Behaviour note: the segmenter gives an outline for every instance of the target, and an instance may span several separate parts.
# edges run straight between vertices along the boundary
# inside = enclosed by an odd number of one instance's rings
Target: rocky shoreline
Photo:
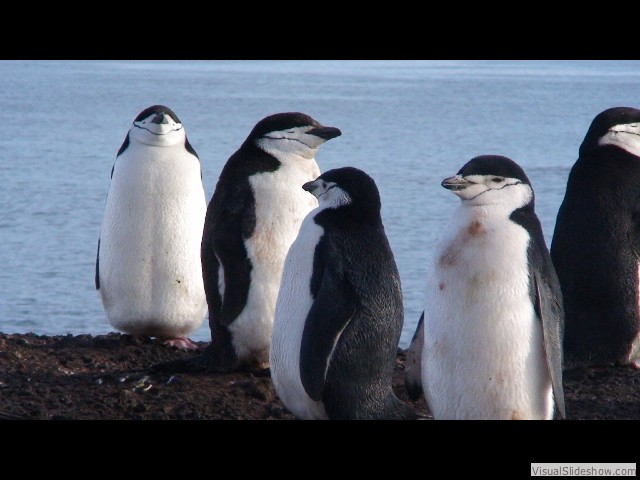
[[[113,333],[106,335],[42,336],[30,334],[0,334],[0,419],[63,420],[290,420],[294,417],[285,409],[275,393],[268,370],[256,372],[237,372],[225,374],[171,374],[151,372],[148,368],[160,362],[189,357],[195,354],[165,347],[157,340]],[[640,370],[629,367],[596,367],[565,372],[564,380],[567,420],[619,420],[640,419]],[[399,397],[412,405],[421,419],[432,418],[423,399],[413,402],[408,399],[403,380],[405,351],[399,349],[394,378],[394,389]]]

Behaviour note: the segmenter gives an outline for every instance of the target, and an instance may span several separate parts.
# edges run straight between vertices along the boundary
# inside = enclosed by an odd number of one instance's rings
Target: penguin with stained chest
[[[207,309],[200,258],[200,247],[206,210],[206,204],[199,158],[187,138],[183,124],[171,109],[162,105],[154,105],[143,110],[135,119],[117,155],[112,171],[99,238],[96,264],[95,281],[108,320],[117,330],[134,335],[154,336],[165,340],[167,344],[184,349],[196,349],[186,336],[200,326],[205,317]]]
[[[530,181],[521,167],[505,156],[486,155],[473,158],[460,169],[456,175],[443,180],[442,186],[462,199],[436,247],[427,271],[423,319],[413,342],[423,343],[421,358],[421,381],[427,403],[435,419],[552,419],[555,411],[560,419],[565,417],[562,372],[563,307],[560,286],[544,238],[541,224],[534,210],[534,194]],[[420,391],[414,383],[414,395]]]
[[[306,114],[295,112],[284,112],[265,117],[256,124],[240,147],[228,160],[223,168],[207,210],[201,248],[201,260],[209,313],[211,340],[203,355],[184,362],[174,362],[158,368],[166,370],[203,370],[219,372],[241,369],[260,369],[268,366],[274,313],[285,256],[296,237],[304,217],[317,206],[317,199],[301,187],[321,174],[315,158],[319,147],[328,140],[341,135],[339,128],[325,126]]]
[[[595,365],[630,364],[640,367],[640,110],[628,107],[614,107],[599,113],[593,120],[579,149],[579,157],[570,171],[564,198],[558,212],[550,252],[561,284],[566,320],[564,343],[565,369]]]
[[[409,419],[415,416],[413,410],[397,398],[391,387],[397,350],[403,323],[403,302],[399,273],[382,223],[380,196],[374,180],[363,171],[350,167],[329,170],[302,188],[319,198],[319,206],[305,218],[298,236],[287,255],[277,302],[270,357],[271,375],[277,394],[287,408],[299,419]]]

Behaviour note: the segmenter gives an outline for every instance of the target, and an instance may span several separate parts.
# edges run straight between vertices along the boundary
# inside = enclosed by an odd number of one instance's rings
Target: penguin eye
[[[495,177],[491,180],[494,182],[499,183],[505,180],[504,179],[503,177]]]

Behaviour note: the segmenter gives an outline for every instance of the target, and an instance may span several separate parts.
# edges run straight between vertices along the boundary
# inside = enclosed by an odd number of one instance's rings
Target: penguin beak
[[[159,124],[164,124],[168,123],[167,118],[166,120],[165,113],[163,112],[159,112],[152,121],[152,123]]]
[[[343,133],[337,128],[333,127],[326,127],[317,127],[310,130],[305,133],[316,136],[325,140],[325,141],[339,136]]]
[[[318,185],[316,182],[317,181],[311,181],[306,183],[301,187],[304,189],[304,190],[314,195],[315,197],[314,191],[317,189]]]
[[[441,184],[443,187],[454,192],[463,190],[473,184],[463,177],[459,175],[454,176],[450,177],[444,179]]]
[[[318,200],[329,191],[339,186],[333,182],[326,182],[319,177],[318,179],[306,183],[301,187],[306,191],[307,191],[316,197]]]

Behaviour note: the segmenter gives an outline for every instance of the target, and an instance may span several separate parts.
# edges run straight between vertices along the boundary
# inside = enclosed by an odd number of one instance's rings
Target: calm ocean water
[[[578,148],[594,115],[612,106],[640,106],[640,61],[92,61],[1,61],[0,108],[5,119],[0,144],[0,267],[0,333],[101,334],[111,332],[94,285],[95,254],[113,160],[134,118],[145,107],[159,103],[171,107],[183,121],[190,141],[200,156],[207,199],[212,195],[221,168],[259,119],[276,112],[301,110],[327,125],[339,127],[344,134],[321,148],[316,158],[322,170],[351,165],[367,171],[376,181],[381,192],[384,224],[400,270],[405,303],[405,324],[400,346],[407,347],[422,308],[422,291],[425,262],[458,199],[439,185],[442,179],[455,173],[466,161],[479,154],[504,154],[521,164],[531,179],[536,195],[537,209],[549,245],[569,170],[577,157]],[[206,322],[190,337],[195,340],[210,340]]]

